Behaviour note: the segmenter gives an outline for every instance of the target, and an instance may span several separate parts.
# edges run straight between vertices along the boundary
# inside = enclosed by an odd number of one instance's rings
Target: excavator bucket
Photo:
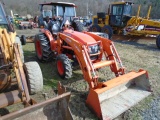
[[[140,72],[131,72],[121,76],[115,78],[106,82],[102,83],[102,88],[92,89],[89,92],[88,97],[86,102],[89,107],[93,110],[100,119],[105,120],[110,120],[115,118],[127,110],[146,97],[151,94],[150,84],[149,82],[148,75],[147,71],[141,70],[138,71]]]
[[[0,117],[0,120],[73,120],[71,113],[68,107],[68,104],[70,96],[70,92],[66,92],[68,93],[64,93],[54,98],[46,100],[46,101],[33,105],[23,109],[9,114],[4,116]]]

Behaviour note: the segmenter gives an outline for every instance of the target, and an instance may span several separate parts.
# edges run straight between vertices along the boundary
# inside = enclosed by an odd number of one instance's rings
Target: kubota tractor
[[[35,48],[37,57],[41,62],[46,62],[55,58],[56,60],[56,65],[57,71],[60,77],[64,79],[70,78],[72,75],[72,67],[77,64],[72,63],[78,63],[83,73],[84,78],[88,83],[90,88],[88,96],[86,102],[88,106],[92,109],[99,118],[105,120],[112,119],[116,117],[134,105],[138,102],[146,97],[151,93],[149,80],[147,71],[141,69],[137,72],[133,71],[128,73],[126,73],[119,56],[114,45],[112,41],[102,36],[106,36],[101,34],[97,35],[91,32],[81,32],[75,31],[69,25],[68,27],[68,22],[63,21],[61,25],[64,29],[58,29],[50,31],[46,29],[41,30],[41,33],[35,36]],[[112,72],[115,74],[116,78],[108,81],[102,82],[97,81],[99,78],[96,71],[100,68],[104,67],[109,66]],[[56,24],[52,26],[56,26]]]

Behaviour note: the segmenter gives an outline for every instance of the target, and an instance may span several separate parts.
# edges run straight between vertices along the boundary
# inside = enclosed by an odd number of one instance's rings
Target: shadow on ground
[[[156,40],[155,42],[156,38],[154,37],[147,37],[133,36],[124,36],[117,35],[113,36],[112,40],[115,42],[122,43],[123,44],[132,45],[136,47],[137,48],[147,50],[149,49],[153,51],[159,51],[159,50],[156,45]],[[145,41],[146,43],[146,44],[138,42],[140,41]],[[154,40],[154,44],[153,42]]]

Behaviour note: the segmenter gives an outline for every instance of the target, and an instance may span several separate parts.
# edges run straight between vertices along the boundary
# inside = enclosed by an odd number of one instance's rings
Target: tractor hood
[[[97,43],[95,39],[88,35],[82,32],[79,32],[71,30],[65,30],[63,33],[68,36],[71,37],[81,43],[85,45],[89,45]]]

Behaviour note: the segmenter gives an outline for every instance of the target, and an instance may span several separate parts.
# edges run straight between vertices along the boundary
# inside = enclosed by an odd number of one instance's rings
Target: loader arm
[[[99,39],[102,43],[103,47],[103,51],[105,55],[106,59],[113,61],[114,61],[114,63],[110,65],[110,67],[111,71],[115,73],[115,76],[123,75],[125,72],[124,73],[124,68],[122,64],[122,62],[115,47],[113,42],[110,40],[100,36],[94,34],[90,32],[84,32],[84,33],[89,35],[95,39],[97,41],[99,41]],[[118,65],[118,63],[120,65],[120,69]]]
[[[26,78],[23,67],[23,64],[20,58],[21,58],[20,55],[20,53],[18,47],[19,47],[18,44],[14,44],[13,47],[14,53],[16,54],[14,54],[16,62],[15,60],[14,65],[14,69],[16,76],[19,88],[22,92],[21,93],[23,97],[22,100],[24,102],[27,104],[29,104],[31,102],[31,98],[30,98],[28,89],[27,85]]]

